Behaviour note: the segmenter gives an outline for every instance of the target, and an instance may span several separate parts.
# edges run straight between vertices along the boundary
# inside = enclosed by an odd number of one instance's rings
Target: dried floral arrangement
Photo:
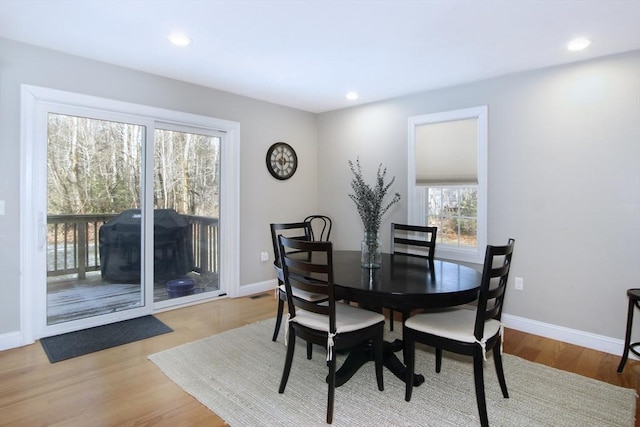
[[[385,197],[389,189],[395,180],[394,176],[387,185],[384,181],[387,171],[380,163],[378,168],[375,186],[372,187],[365,182],[362,175],[361,165],[357,157],[355,164],[349,159],[349,165],[354,177],[351,184],[354,193],[349,195],[356,205],[359,214],[363,223],[365,232],[377,234],[379,230],[382,216],[386,213],[391,206],[400,200],[400,194],[396,192],[393,198],[389,203],[383,205]]]

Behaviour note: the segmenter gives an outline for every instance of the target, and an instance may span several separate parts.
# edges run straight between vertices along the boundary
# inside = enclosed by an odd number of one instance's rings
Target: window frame
[[[481,264],[484,258],[484,254],[487,243],[488,173],[488,106],[481,106],[409,117],[408,122],[408,138],[407,199],[408,223],[426,226],[427,216],[427,210],[425,185],[416,185],[416,161],[415,157],[416,143],[416,128],[422,125],[467,119],[477,119],[477,172],[478,176],[477,191],[477,246],[474,250],[445,244],[436,244],[436,257],[444,259]],[[449,186],[436,186],[440,188],[453,187],[459,187],[459,184]]]

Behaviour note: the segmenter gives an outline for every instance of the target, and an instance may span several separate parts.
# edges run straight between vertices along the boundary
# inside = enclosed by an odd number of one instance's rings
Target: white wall
[[[504,313],[531,321],[621,340],[624,336],[627,303],[626,289],[640,286],[640,51],[628,53],[570,65],[522,73],[452,88],[426,92],[358,107],[318,115],[319,205],[340,220],[332,233],[335,247],[356,249],[362,237],[362,227],[353,203],[348,197],[351,176],[347,161],[359,156],[366,174],[373,180],[379,162],[388,167],[388,176],[396,176],[396,185],[390,190],[399,192],[404,199],[385,216],[382,230],[387,230],[391,221],[407,221],[406,200],[407,117],[482,105],[489,105],[489,163],[488,244],[503,244],[510,236],[517,240]],[[513,291],[514,276],[524,277],[524,291]],[[389,236],[382,231],[383,246],[388,248]]]
[[[20,107],[19,88],[22,83],[80,93],[241,122],[240,240],[240,288],[274,279],[272,263],[260,263],[260,251],[273,252],[268,223],[280,221],[298,220],[317,210],[317,156],[315,116],[310,113],[173,80],[31,46],[0,38],[0,199],[6,202],[6,214],[0,218],[0,335],[18,331],[20,327],[19,297],[20,265],[19,252],[19,219]],[[265,157],[268,147],[276,141],[286,141],[296,149],[299,159],[299,167],[294,177],[285,182],[274,179],[266,170]],[[295,199],[286,195],[295,193]]]

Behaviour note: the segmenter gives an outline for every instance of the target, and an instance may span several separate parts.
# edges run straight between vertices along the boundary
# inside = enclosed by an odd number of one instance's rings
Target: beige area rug
[[[277,342],[271,342],[274,318],[226,332],[149,356],[152,361],[172,380],[232,426],[325,426],[327,391],[325,379],[327,371],[324,348],[314,347],[314,358],[307,361],[304,343],[298,339],[291,375],[284,394],[277,394],[285,356],[282,334]],[[534,363],[506,354],[503,361],[510,399],[503,399],[491,358],[485,364],[485,383],[489,421],[492,426],[634,426],[636,392]],[[334,426],[479,426],[474,388],[471,359],[444,357],[441,374],[435,374],[434,353],[419,347],[416,356],[416,371],[425,375],[426,383],[414,389],[411,402],[404,401],[404,384],[385,368],[384,373],[385,391],[377,391],[373,363],[367,363],[344,385],[336,389],[334,419]],[[386,331],[386,339],[392,340],[400,334]]]

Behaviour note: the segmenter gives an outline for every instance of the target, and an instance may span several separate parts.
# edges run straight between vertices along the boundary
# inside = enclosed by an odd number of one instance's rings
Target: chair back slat
[[[311,234],[312,240],[317,241],[322,241],[326,242],[330,240],[331,231],[332,227],[332,221],[330,217],[323,215],[310,215],[305,218],[304,222],[309,222],[311,225]]]
[[[329,316],[331,315],[331,311],[329,305],[323,305],[307,301],[303,299],[292,297],[295,301],[297,308],[308,311],[313,312],[324,315]]]
[[[297,273],[293,273],[289,264],[289,271],[290,281],[296,281],[295,288],[303,290],[309,292],[323,294],[327,294],[327,284],[325,281],[306,276],[302,274]],[[309,272],[305,273],[309,275]]]
[[[508,244],[501,246],[487,246],[485,254],[485,258],[482,278],[477,305],[477,312],[474,333],[477,339],[481,339],[483,335],[485,322],[490,319],[500,320],[508,280],[515,241],[514,239],[509,239]]]
[[[280,257],[277,237],[280,235],[285,235],[291,238],[302,240],[313,240],[312,235],[311,224],[307,222],[297,222],[293,223],[274,223],[270,224],[270,228],[274,255],[274,268],[280,285],[284,282],[280,262]]]
[[[496,318],[499,314],[502,308],[502,304],[498,304],[500,305],[495,305],[491,308],[486,309],[485,312],[484,319],[487,320],[492,318]]]
[[[292,258],[286,257],[288,270],[289,270],[290,280],[296,282],[294,287],[304,291],[316,294],[328,294],[326,280],[322,280],[327,277],[328,273],[325,266],[311,263],[306,261],[300,261],[292,257],[299,256],[311,257],[312,255],[308,254],[302,255],[302,252],[289,252],[288,254]],[[284,271],[283,276],[284,279]]]
[[[287,259],[287,264],[291,273],[297,271],[303,271],[306,273],[311,273],[328,274],[329,270],[327,265],[322,265],[317,263],[317,255],[313,260],[313,253],[305,251],[289,251],[286,255],[290,255]],[[301,257],[300,260],[296,257]]]
[[[307,241],[281,236],[278,236],[279,250],[290,315],[295,318],[297,308],[320,314],[329,316],[330,330],[335,333],[335,307],[332,253],[332,242]],[[298,298],[293,297],[293,288],[328,296],[328,304],[313,304]]]
[[[391,225],[391,253],[418,257],[427,259],[431,262],[433,262],[435,251],[437,232],[437,227],[433,227],[393,223]]]

